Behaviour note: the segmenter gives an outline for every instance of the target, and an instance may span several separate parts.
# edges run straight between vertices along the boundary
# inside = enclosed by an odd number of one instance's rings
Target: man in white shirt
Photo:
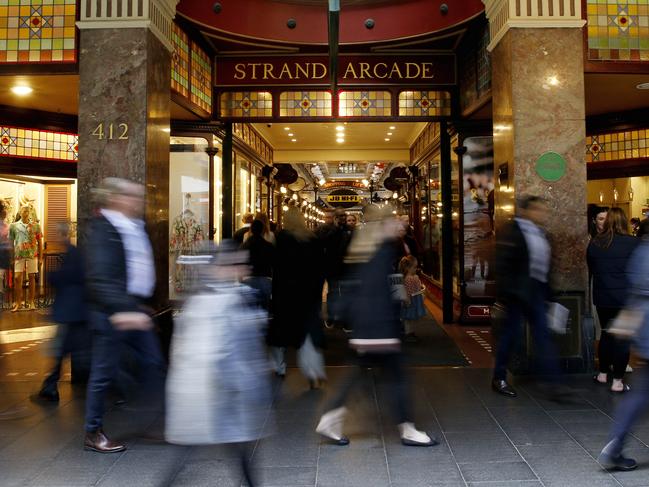
[[[106,178],[97,192],[100,209],[98,216],[92,221],[87,237],[87,284],[90,312],[90,322],[93,333],[92,364],[87,392],[84,448],[88,450],[107,453],[123,451],[126,447],[109,439],[103,432],[104,403],[107,390],[119,370],[120,350],[124,344],[134,351],[138,364],[145,372],[144,377],[152,377],[160,372],[163,362],[158,339],[153,330],[153,324],[148,313],[147,301],[152,297],[155,287],[155,272],[152,248],[142,220],[144,213],[144,186],[118,178]]]

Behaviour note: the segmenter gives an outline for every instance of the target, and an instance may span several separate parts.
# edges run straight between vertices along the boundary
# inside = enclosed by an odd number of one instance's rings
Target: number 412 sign
[[[98,139],[101,140],[105,139],[110,140],[126,140],[129,138],[128,133],[129,128],[127,123],[123,123],[115,124],[113,123],[105,124],[102,122],[93,130],[92,135]]]

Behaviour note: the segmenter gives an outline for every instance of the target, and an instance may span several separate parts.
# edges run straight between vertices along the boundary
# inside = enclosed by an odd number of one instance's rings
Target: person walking
[[[343,289],[342,279],[344,271],[344,258],[351,239],[351,232],[348,231],[347,222],[347,216],[343,208],[337,208],[334,213],[334,225],[330,232],[326,235],[322,243],[324,250],[324,276],[327,282],[327,326],[330,328],[337,324],[341,325],[344,329],[345,325],[341,319],[341,304]]]
[[[402,443],[409,446],[432,446],[438,443],[425,433],[415,428],[410,409],[411,400],[409,396],[401,349],[400,302],[393,295],[389,276],[393,274],[399,221],[392,217],[390,211],[372,206],[366,209],[365,215],[366,225],[355,232],[346,261],[350,266],[352,277],[357,283],[353,293],[349,295],[352,303],[347,307],[353,329],[349,344],[358,354],[358,368],[350,375],[330,401],[316,428],[316,432],[340,445],[346,445],[350,440],[343,435],[344,420],[347,414],[346,402],[349,394],[353,391],[366,368],[378,368],[391,377],[389,396],[394,400],[393,407]]]
[[[620,393],[627,391],[629,387],[623,381],[630,354],[630,347],[628,341],[619,339],[606,331],[623,307],[626,300],[629,287],[628,276],[628,262],[639,240],[629,234],[629,225],[623,209],[615,207],[608,210],[602,232],[593,237],[587,249],[587,259],[589,271],[593,278],[593,300],[601,326],[601,335],[598,348],[599,372],[593,379],[597,384],[607,384],[610,372],[613,376],[610,391]]]
[[[317,388],[326,378],[321,350],[324,346],[324,335],[321,316],[321,267],[322,257],[316,237],[307,227],[303,216],[299,209],[293,207],[283,214],[283,228],[277,235],[276,259],[272,285],[272,317],[269,328],[268,340],[276,374],[285,376],[286,366],[284,355],[286,347],[298,348],[298,364],[312,387]]]
[[[634,425],[649,406],[649,348],[649,221],[645,220],[640,223],[645,235],[629,259],[627,276],[629,285],[629,292],[624,309],[634,310],[639,313],[641,323],[633,338],[635,353],[645,364],[634,373],[633,388],[623,397],[614,414],[614,421],[608,442],[601,451],[598,460],[605,468],[621,470],[634,470],[637,466],[637,460],[623,456],[625,441]]]
[[[252,222],[250,230],[251,234],[245,241],[241,248],[249,252],[250,263],[252,268],[250,275],[246,279],[246,284],[255,289],[259,292],[262,305],[268,312],[270,305],[272,290],[272,279],[275,256],[275,246],[267,240],[264,234],[265,225],[262,220],[257,219]]]
[[[270,223],[267,214],[263,212],[258,212],[255,216],[253,221],[248,231],[244,234],[243,239],[244,244],[252,235],[252,224],[254,221],[258,221],[263,225],[262,231],[262,235],[265,240],[275,246],[276,241],[274,233],[270,230]]]
[[[492,380],[492,388],[495,392],[511,397],[518,396],[515,390],[507,381],[507,366],[523,328],[523,317],[529,321],[535,343],[539,366],[538,372],[547,377],[552,383],[548,392],[552,399],[562,392],[558,386],[559,368],[558,356],[548,328],[546,302],[550,294],[549,282],[551,261],[551,248],[543,227],[548,214],[547,206],[542,198],[535,196],[524,196],[519,200],[517,216],[499,232],[496,247],[496,274],[497,300],[506,307],[506,313],[500,334]]]
[[[152,248],[143,223],[145,190],[143,185],[117,178],[105,178],[97,192],[100,210],[89,226],[87,236],[86,283],[89,300],[90,320],[92,335],[92,353],[91,370],[87,390],[85,421],[85,449],[103,453],[111,453],[125,450],[126,446],[108,438],[103,429],[104,403],[108,388],[117,375],[122,347],[128,346],[133,352],[144,377],[159,377],[163,366],[163,361],[159,341],[153,330],[153,323],[149,314],[148,302],[153,295],[155,287],[155,272]]]
[[[58,384],[63,360],[67,355],[77,355],[72,362],[73,377],[79,375],[87,375],[89,363],[84,370],[75,370],[84,356],[90,353],[91,342],[87,322],[88,316],[83,257],[79,249],[70,242],[70,229],[68,223],[61,223],[58,229],[59,236],[65,241],[66,248],[60,267],[55,271],[48,273],[49,282],[55,288],[56,294],[52,309],[52,320],[58,324],[56,343],[58,343],[55,355],[55,363],[50,373],[43,383],[37,397],[41,400],[59,402]]]

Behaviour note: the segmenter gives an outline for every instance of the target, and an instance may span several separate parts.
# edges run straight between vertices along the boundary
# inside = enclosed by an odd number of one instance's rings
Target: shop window
[[[588,43],[588,57],[592,60],[617,61],[649,61],[649,4],[632,0],[586,0]]]
[[[587,137],[585,159],[587,163],[592,162],[617,160],[643,158],[649,157],[649,129],[637,130],[622,132],[595,135]]]
[[[331,93],[324,91],[298,91],[296,92],[283,92],[280,96],[280,117],[328,117],[332,116],[332,98]]]
[[[436,91],[403,91],[399,93],[399,116],[427,116],[451,116],[451,97],[448,92]]]
[[[191,61],[190,68],[191,90],[190,101],[210,114],[212,113],[212,65],[209,57],[196,43],[191,42]]]
[[[0,156],[6,156],[50,159],[66,161],[74,161],[78,160],[78,136],[74,134],[63,133],[14,127],[0,126]]]
[[[392,97],[390,92],[386,91],[342,91],[339,96],[339,115],[342,117],[387,117],[391,116],[391,107]]]
[[[441,181],[440,164],[439,155],[437,155],[434,160],[422,167],[425,178],[424,188],[421,195],[421,201],[422,205],[420,218],[422,223],[423,241],[424,253],[423,251],[422,268],[423,272],[441,285],[442,279],[441,273],[442,259],[442,202]]]
[[[189,40],[187,35],[174,23],[172,25],[172,42],[174,50],[173,49],[172,57],[171,88],[185,98],[189,98],[189,60],[190,56],[189,49]]]
[[[0,4],[0,63],[73,63],[77,61],[76,46],[76,30],[77,0],[72,0],[2,0]]]
[[[249,118],[266,117],[272,117],[272,95],[267,92],[227,92],[220,95],[221,117],[245,117]],[[242,131],[244,132],[242,138],[248,143],[246,135],[246,124],[243,124]]]

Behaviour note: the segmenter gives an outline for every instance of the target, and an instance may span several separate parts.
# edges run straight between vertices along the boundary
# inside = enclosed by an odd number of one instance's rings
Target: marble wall
[[[581,29],[571,28],[546,28],[520,29],[514,28],[509,31],[492,52],[494,147],[495,168],[507,161],[509,169],[509,187],[500,187],[496,194],[496,213],[497,225],[513,216],[515,209],[515,197],[525,194],[535,194],[547,199],[551,214],[548,228],[555,249],[553,286],[560,291],[582,291],[586,289],[587,276],[585,258],[587,239],[586,200],[586,166],[584,161],[585,123],[583,60]],[[546,151],[555,151],[567,161],[567,173],[557,182],[546,182],[535,172],[537,158]]]
[[[170,111],[170,53],[148,29],[142,28],[98,29],[81,30],[79,61],[80,84],[79,115],[78,213],[79,231],[81,237],[95,209],[92,199],[92,190],[104,177],[115,176],[131,179],[146,185],[147,191],[146,219],[155,253],[158,282],[157,297],[161,306],[168,301],[168,224],[169,133],[162,130],[169,127]]]

